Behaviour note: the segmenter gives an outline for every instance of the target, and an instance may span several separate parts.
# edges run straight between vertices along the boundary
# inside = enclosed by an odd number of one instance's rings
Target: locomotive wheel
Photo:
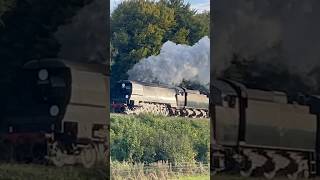
[[[310,174],[308,170],[304,170],[303,174],[304,178],[308,179],[310,176]]]
[[[65,165],[64,157],[65,159],[65,157],[63,152],[61,148],[59,147],[58,142],[54,142],[52,145],[52,150],[51,148],[52,153],[53,153],[51,158],[50,158],[53,164],[57,167],[61,167]]]
[[[97,151],[94,144],[90,144],[82,149],[80,154],[81,160],[82,165],[86,168],[90,168],[93,167],[97,160]]]
[[[217,170],[212,170],[210,173],[211,176],[213,176],[217,174]]]
[[[293,175],[289,174],[287,175],[288,179],[292,180],[296,180],[297,179],[297,175],[295,174],[291,174]]]

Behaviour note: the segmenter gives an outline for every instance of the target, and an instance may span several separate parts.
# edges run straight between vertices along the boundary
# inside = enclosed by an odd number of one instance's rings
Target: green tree
[[[195,9],[191,9],[190,3],[185,3],[184,0],[163,0],[162,3],[164,3],[175,11],[175,16],[176,24],[167,35],[168,39],[172,40],[177,43],[186,44],[187,44],[191,45],[195,43],[204,36],[210,36],[210,13],[208,12],[201,13],[197,14],[197,12]],[[184,33],[184,39],[186,39],[186,41],[175,41],[175,38],[181,36],[181,33],[185,31],[188,33]]]
[[[151,163],[161,161],[168,161],[173,163],[178,162],[193,162],[194,160],[205,163],[209,162],[209,152],[210,130],[207,120],[202,120],[188,121],[184,118],[174,118],[148,115],[132,116],[111,115],[111,128],[110,133],[111,155],[112,160],[123,161],[129,161]]]
[[[111,35],[112,43],[118,54],[114,57],[113,62],[112,73],[117,80],[127,78],[126,72],[136,63],[142,58],[158,53],[163,42],[164,33],[169,30],[174,24],[174,11],[163,4],[149,1],[136,0],[122,2],[114,11],[111,18]]]

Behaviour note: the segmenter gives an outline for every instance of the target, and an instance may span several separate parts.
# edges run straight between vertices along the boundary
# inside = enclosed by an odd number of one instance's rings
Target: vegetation
[[[58,168],[51,166],[36,165],[24,164],[0,164],[0,179],[13,180],[22,180],[20,179],[27,180],[41,179],[50,180],[89,180],[87,179],[94,180],[106,180],[108,176],[106,172],[105,167],[97,167],[90,169],[86,169],[78,167],[70,167]]]
[[[249,180],[247,179],[252,180],[264,180],[267,178],[263,177],[249,177],[251,178],[246,177],[231,175],[215,175],[210,177],[215,180]],[[280,178],[275,178],[275,180],[286,180],[289,178],[287,177],[278,177]],[[299,178],[299,180],[308,180],[304,178],[303,178]]]
[[[147,165],[140,163],[135,163],[135,164],[124,162],[121,163],[117,162],[112,162],[111,165],[112,172],[111,179],[116,180],[128,179],[139,180],[157,179],[161,180],[170,179],[194,179],[199,178],[205,180],[209,179],[209,165],[207,164],[196,163],[192,164],[186,163],[188,164],[180,164],[172,166],[172,164],[164,162],[160,162],[154,163]]]
[[[177,163],[184,163],[188,162],[193,163],[197,162],[208,163],[209,161],[209,149],[210,135],[209,120],[192,120],[184,118],[160,117],[150,115],[132,116],[128,116],[112,114],[111,119],[110,141],[111,149],[111,160],[116,161],[139,162],[148,164],[160,161],[166,161],[174,164]]]
[[[185,3],[183,0],[162,0],[158,1],[142,0],[131,0],[122,2],[113,12],[111,16],[111,29],[112,63],[112,69],[111,86],[119,80],[128,78],[127,71],[133,67],[141,59],[149,56],[158,54],[163,43],[170,40],[176,43],[192,45],[204,36],[209,36],[209,17],[210,19],[209,13],[198,14],[190,8],[190,4]]]
[[[210,178],[210,176],[208,175],[200,175],[196,176],[184,176],[177,178],[180,180],[209,180]]]

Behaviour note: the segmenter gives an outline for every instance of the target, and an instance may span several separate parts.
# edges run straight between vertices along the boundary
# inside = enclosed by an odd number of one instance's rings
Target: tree
[[[200,39],[205,36],[210,36],[210,13],[208,12],[197,14],[197,12],[195,9],[191,9],[190,3],[185,3],[184,0],[164,0],[160,1],[176,11],[175,12],[175,16],[176,24],[168,34],[168,39],[170,39],[177,43],[183,44],[187,44],[191,45],[195,43]],[[184,39],[186,39],[186,41],[178,41],[180,40],[175,41],[175,37],[180,36],[182,32],[184,32],[186,31],[189,33],[184,33]]]

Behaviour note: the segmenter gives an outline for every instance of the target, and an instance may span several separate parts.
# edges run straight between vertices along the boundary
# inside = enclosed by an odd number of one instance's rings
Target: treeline
[[[209,163],[209,152],[210,135],[209,120],[190,120],[183,118],[178,118],[160,117],[148,115],[135,116],[111,115],[111,116],[110,144],[111,150],[111,159],[114,161],[139,162],[146,163],[151,163],[161,161],[167,161],[172,163],[187,162],[194,162],[196,161],[204,163]]]
[[[144,0],[130,0],[128,1],[124,1],[111,13],[111,47],[112,63],[111,70],[112,74],[111,81],[111,86],[119,80],[126,79],[128,78],[127,71],[133,67],[141,59],[149,56],[158,54],[163,43],[169,40],[179,44],[183,44],[192,45],[201,39],[202,37],[211,35],[209,27],[210,23],[210,17],[209,12],[198,13],[190,7],[189,3],[184,2],[184,0],[162,0],[158,1]]]

